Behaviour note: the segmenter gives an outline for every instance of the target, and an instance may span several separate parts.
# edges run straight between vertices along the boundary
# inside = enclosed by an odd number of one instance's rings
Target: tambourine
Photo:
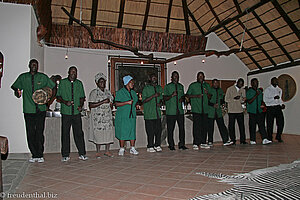
[[[50,101],[50,99],[52,95],[52,89],[48,87],[43,87],[45,88],[39,89],[37,90],[33,93],[32,98],[35,103],[40,105],[45,104],[49,101]]]

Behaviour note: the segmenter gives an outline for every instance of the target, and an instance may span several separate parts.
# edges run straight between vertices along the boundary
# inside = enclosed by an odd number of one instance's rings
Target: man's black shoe
[[[282,139],[278,139],[277,140],[279,143],[283,143],[283,140]]]
[[[248,143],[244,141],[245,142],[240,142],[240,144],[248,144]]]
[[[186,146],[182,146],[180,147],[178,148],[184,150],[188,149]]]
[[[174,152],[175,148],[174,146],[170,146],[169,148],[172,152],[173,150]]]

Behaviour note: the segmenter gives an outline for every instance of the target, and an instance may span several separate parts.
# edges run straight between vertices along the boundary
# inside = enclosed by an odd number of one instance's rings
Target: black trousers
[[[277,105],[279,106],[268,106],[267,109],[267,116],[266,114],[267,122],[267,129],[268,139],[270,140],[274,139],[272,137],[273,131],[274,121],[275,117],[276,119],[277,130],[276,139],[281,139],[281,135],[283,131],[284,125],[284,118],[283,113],[281,107],[281,106]]]
[[[162,130],[161,119],[155,119],[151,120],[145,120],[145,126],[147,135],[147,139],[148,143],[147,148],[156,147],[161,145],[161,132]],[[155,143],[154,141],[155,139]]]
[[[208,116],[207,114],[203,114],[193,113],[193,145],[195,145],[206,144],[207,136],[207,132]]]
[[[85,155],[86,153],[85,147],[84,134],[82,129],[82,125],[81,114],[76,114],[78,115],[62,115],[62,126],[61,124],[62,131],[61,140],[62,146],[61,151],[62,157],[69,157],[70,151],[70,129],[72,125],[73,135],[74,139],[76,147],[77,147],[79,155]]]
[[[39,111],[39,112],[33,114],[29,113],[24,113],[25,125],[26,126],[27,140],[28,146],[32,155],[32,158],[39,158],[43,157],[44,147],[44,133],[43,135],[44,130],[46,113],[44,110],[43,112]]]
[[[240,142],[245,142],[246,137],[245,134],[244,116],[244,114],[242,113],[229,113],[229,123],[228,128],[229,130],[229,134],[231,141],[235,142],[236,141],[235,128],[235,121],[236,119],[239,127],[240,137]]]
[[[214,123],[216,120],[218,128],[223,142],[224,143],[228,142],[229,139],[227,127],[225,125],[223,117],[219,117],[221,118],[208,118],[208,142],[212,142],[213,144],[214,127]]]
[[[174,141],[174,130],[176,122],[177,121],[179,129],[179,141],[178,146],[180,147],[185,145],[185,133],[184,120],[184,116],[183,114],[181,115],[168,115],[166,116],[167,120],[167,125],[168,137],[168,141],[169,147],[173,147],[175,146]]]
[[[267,135],[265,127],[265,122],[264,113],[252,114],[254,113],[249,113],[249,125],[250,141],[256,141],[256,125],[258,125],[259,131],[261,135],[262,139],[266,139],[267,137]]]

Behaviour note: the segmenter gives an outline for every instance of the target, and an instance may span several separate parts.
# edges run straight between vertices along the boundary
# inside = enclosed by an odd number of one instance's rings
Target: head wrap
[[[101,72],[99,72],[95,77],[95,82],[98,83],[99,79],[104,78],[102,79],[107,80],[107,77]]]
[[[126,85],[134,78],[129,75],[126,76],[124,76],[123,79],[124,85]]]

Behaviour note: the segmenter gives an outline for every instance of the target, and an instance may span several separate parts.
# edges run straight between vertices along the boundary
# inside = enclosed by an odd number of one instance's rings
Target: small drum
[[[33,93],[32,98],[35,103],[40,105],[45,104],[49,101],[52,95],[52,89],[48,87],[43,87],[45,88],[39,89],[37,90]]]

